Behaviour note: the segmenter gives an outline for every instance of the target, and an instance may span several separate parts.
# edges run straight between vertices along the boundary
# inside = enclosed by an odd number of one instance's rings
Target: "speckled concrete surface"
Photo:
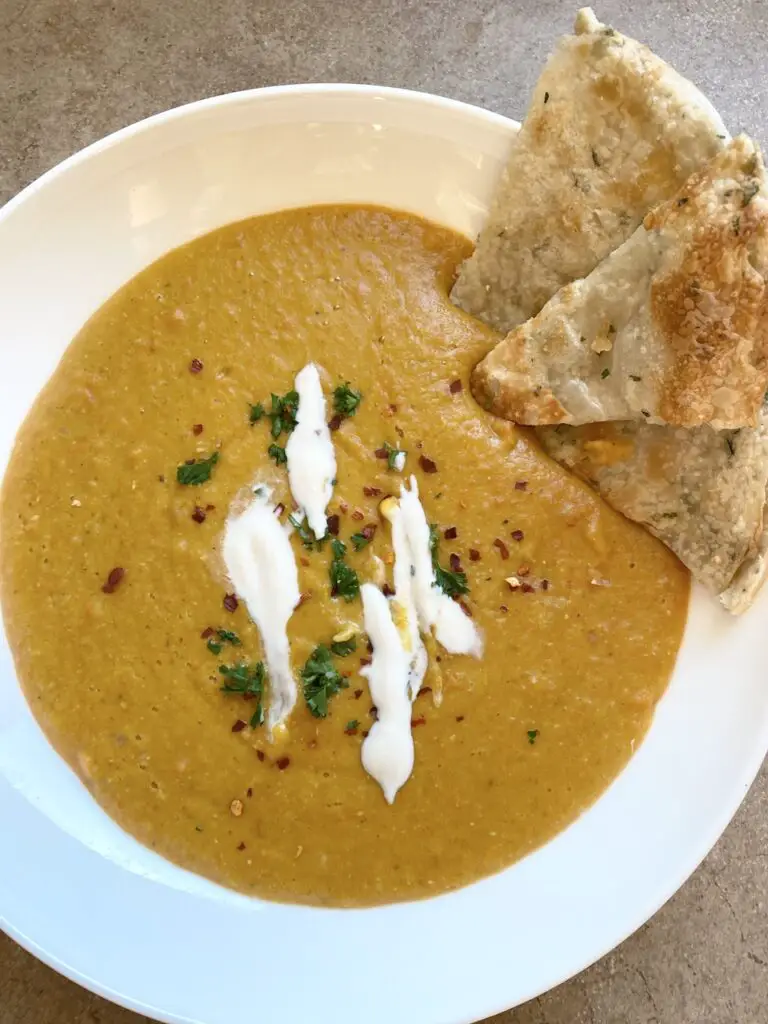
[[[0,203],[71,152],[113,130],[162,109],[208,95],[262,85],[304,81],[355,81],[395,85],[441,93],[520,117],[538,66],[556,33],[567,30],[576,4],[555,0],[359,0],[347,4],[325,0],[134,0],[130,4],[100,0],[0,0]],[[532,1003],[494,1018],[495,1024],[766,1024],[768,1020],[768,935],[764,904],[768,882],[768,774],[764,771],[731,827],[697,874],[646,927],[589,971]],[[607,0],[596,5],[599,16],[645,41],[705,89],[733,131],[744,127],[768,145],[768,2],[761,0]],[[137,1024],[142,1019],[77,989],[0,936],[0,1024]]]

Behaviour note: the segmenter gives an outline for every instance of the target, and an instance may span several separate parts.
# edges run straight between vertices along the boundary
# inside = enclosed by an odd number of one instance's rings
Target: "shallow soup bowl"
[[[107,998],[163,1021],[227,1024],[247,1020],[387,1024],[449,1024],[480,1019],[535,996],[592,963],[646,921],[693,871],[729,822],[758,770],[768,747],[768,690],[761,642],[768,620],[768,590],[744,618],[733,620],[705,595],[694,588],[685,636],[673,678],[648,735],[625,769],[593,807],[551,842],[500,874],[439,898],[362,910],[327,910],[275,904],[241,896],[176,867],[142,846],[111,821],[48,744],[23,698],[4,637],[0,656],[0,927],[53,968]],[[163,253],[228,222],[271,211],[323,202],[370,202],[410,211],[474,237],[483,221],[495,181],[515,135],[516,123],[486,111],[428,95],[360,86],[299,86],[253,91],[207,100],[151,118],[93,145],[43,176],[0,212],[0,455],[5,465],[21,421],[78,328],[114,291]]]

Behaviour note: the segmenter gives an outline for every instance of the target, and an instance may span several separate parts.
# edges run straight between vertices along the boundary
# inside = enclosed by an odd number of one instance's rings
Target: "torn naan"
[[[503,333],[536,314],[561,286],[583,277],[632,234],[652,207],[674,194],[688,177],[719,151],[729,136],[716,110],[696,88],[643,45],[601,24],[588,7],[578,12],[574,33],[561,39],[539,78],[526,116],[496,190],[487,223],[480,234],[474,254],[464,263],[451,295],[456,304]]]
[[[766,575],[768,535],[768,406],[763,406],[757,428],[718,432],[707,426],[692,429],[653,426],[637,422],[606,423],[580,427],[561,426],[542,428],[536,432],[545,450],[557,461],[583,478],[602,494],[614,508],[645,527],[667,545],[708,589],[717,595],[729,611],[739,614],[749,606]]]
[[[485,407],[506,418],[528,425],[574,424],[630,419],[688,427],[709,424],[718,430],[756,425],[768,383],[768,183],[761,155],[749,137],[738,136],[700,171],[695,172],[675,195],[652,210],[629,239],[607,257],[585,278],[562,287],[535,317],[515,329],[474,369],[473,393]]]

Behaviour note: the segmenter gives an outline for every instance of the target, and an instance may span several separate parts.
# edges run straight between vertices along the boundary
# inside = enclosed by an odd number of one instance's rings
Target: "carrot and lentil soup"
[[[6,626],[25,693],[46,734],[105,809],[129,832],[173,861],[238,890],[278,900],[341,906],[368,905],[437,894],[502,869],[555,835],[596,798],[624,766],[647,729],[674,665],[687,610],[688,574],[667,550],[543,455],[530,435],[481,411],[468,393],[468,374],[497,338],[448,302],[457,266],[471,251],[467,239],[412,216],[362,205],[289,210],[227,226],[164,256],[121,289],[81,330],[20,431],[2,497],[2,599]],[[377,719],[367,676],[377,653],[366,633],[359,584],[393,593],[393,529],[381,509],[403,484],[415,491],[430,525],[437,588],[455,599],[482,640],[482,655],[453,654],[425,634],[428,665],[409,714],[416,761],[392,804],[361,764],[361,750]],[[263,493],[293,552],[300,596],[287,622],[290,664],[299,695],[284,725],[269,730],[270,684],[262,636],[226,569],[221,546],[228,519],[255,491]],[[330,536],[319,542],[292,504],[285,453],[297,421],[296,376],[314,363],[325,397],[336,466],[326,517]]]

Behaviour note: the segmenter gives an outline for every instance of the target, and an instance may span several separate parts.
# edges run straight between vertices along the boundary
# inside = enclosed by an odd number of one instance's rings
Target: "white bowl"
[[[768,748],[768,687],[760,660],[768,616],[768,591],[746,618],[733,620],[697,591],[675,675],[647,739],[624,772],[592,809],[545,847],[498,875],[434,900],[359,911],[334,911],[277,905],[242,897],[177,868],[141,846],[110,821],[46,742],[21,696],[5,640],[0,651],[0,924],[13,938],[68,977],[115,1001],[164,1021],[233,1024],[242,1021],[354,1024],[448,1024],[481,1018],[535,996],[590,964],[648,919],[696,867],[725,827],[747,790]],[[300,86],[235,94],[182,107],[119,132],[66,161],[23,192],[0,213],[0,456],[5,462],[21,419],[82,322],[119,286],[167,250],[231,220],[292,206],[331,201],[375,202],[407,209],[472,235],[478,228],[516,126],[504,118],[448,100],[394,90],[346,86]]]

